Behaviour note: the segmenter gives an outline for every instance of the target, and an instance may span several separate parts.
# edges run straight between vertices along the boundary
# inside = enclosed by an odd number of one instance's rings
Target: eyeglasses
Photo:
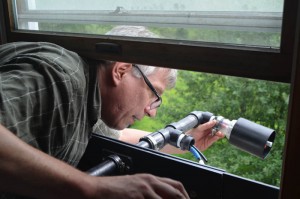
[[[149,80],[144,74],[138,66],[139,65],[133,64],[131,65],[134,67],[136,67],[142,76],[144,80],[147,85],[151,90],[157,98],[155,101],[150,104],[150,108],[151,110],[154,109],[158,108],[161,104],[162,103],[162,99],[161,97],[153,86],[150,82]]]

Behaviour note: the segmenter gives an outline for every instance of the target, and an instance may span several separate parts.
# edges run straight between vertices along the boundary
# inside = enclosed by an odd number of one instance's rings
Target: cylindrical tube
[[[152,147],[150,143],[146,141],[142,140],[140,140],[138,144],[137,142],[137,146],[145,148],[149,148],[152,149],[155,147]]]
[[[181,120],[177,122],[172,123],[166,126],[166,128],[169,127],[173,127],[173,128],[181,131],[184,132],[193,128],[199,124],[198,119],[195,115],[192,114],[187,116]]]
[[[274,130],[255,123],[243,118],[239,118],[235,124],[231,132],[230,139],[229,137],[229,142],[233,145],[243,150],[259,157],[263,159],[267,156],[270,151],[273,142],[275,138],[275,132]]]
[[[92,176],[109,176],[116,173],[118,167],[114,161],[110,160],[107,160],[87,171],[88,174]]]
[[[88,174],[94,176],[108,176],[118,174],[122,174],[125,170],[125,165],[121,158],[117,155],[113,155],[115,154],[108,156],[106,161],[103,162],[92,168],[87,171]]]

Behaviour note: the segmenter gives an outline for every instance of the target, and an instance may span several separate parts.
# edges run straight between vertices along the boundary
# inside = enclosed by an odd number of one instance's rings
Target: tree
[[[226,76],[186,71],[179,71],[178,82],[175,89],[166,92],[163,99],[164,103],[160,109],[157,116],[154,120],[148,118],[145,123],[155,123],[160,125],[155,130],[155,125],[151,125],[151,129],[143,129],[153,132],[163,127],[184,117],[190,112],[195,110],[212,112],[216,115],[221,115],[230,120],[242,117],[270,128],[274,129],[277,133],[274,145],[268,157],[264,160],[260,159],[242,151],[231,145],[224,139],[216,143],[204,153],[209,159],[209,165],[224,169],[231,173],[270,184],[279,186],[282,160],[282,151],[284,143],[285,128],[287,119],[287,110],[289,94],[289,85],[287,84]],[[193,159],[192,154],[188,153],[180,157],[189,159]],[[143,126],[143,122],[138,124],[140,129]]]

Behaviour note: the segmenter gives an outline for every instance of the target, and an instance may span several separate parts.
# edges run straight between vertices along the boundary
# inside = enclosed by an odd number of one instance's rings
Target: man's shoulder
[[[11,43],[4,44],[0,46],[0,67],[5,67],[5,65],[11,65],[6,67],[6,70],[11,70],[12,68],[7,68],[12,65],[18,65],[19,70],[28,70],[28,64],[30,64],[30,70],[32,71],[36,70],[41,71],[53,71],[46,74],[56,74],[64,78],[71,79],[75,79],[75,81],[82,81],[86,78],[86,74],[88,70],[88,64],[76,53],[56,44],[45,42],[15,42]]]
[[[0,64],[4,64],[9,61],[17,58],[18,59],[26,57],[34,57],[38,59],[40,59],[44,61],[50,61],[54,62],[57,60],[68,60],[64,62],[66,62],[76,60],[81,60],[81,57],[76,53],[56,44],[47,42],[11,42],[13,43],[8,43],[1,45],[0,46]]]

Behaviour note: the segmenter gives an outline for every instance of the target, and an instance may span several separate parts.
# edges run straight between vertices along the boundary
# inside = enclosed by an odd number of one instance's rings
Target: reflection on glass
[[[158,0],[148,1],[141,1],[131,0],[123,1],[119,0],[115,1],[110,1],[88,0],[83,2],[78,0],[51,1],[43,0],[28,0],[26,1],[16,1],[18,5],[16,7],[15,14],[18,29],[36,30],[62,32],[84,33],[101,35],[106,33],[111,28],[120,25],[137,25],[147,27],[163,38],[184,41],[214,42],[219,43],[259,46],[279,48],[283,5],[283,0],[196,0],[182,1],[178,0],[162,1]]]

